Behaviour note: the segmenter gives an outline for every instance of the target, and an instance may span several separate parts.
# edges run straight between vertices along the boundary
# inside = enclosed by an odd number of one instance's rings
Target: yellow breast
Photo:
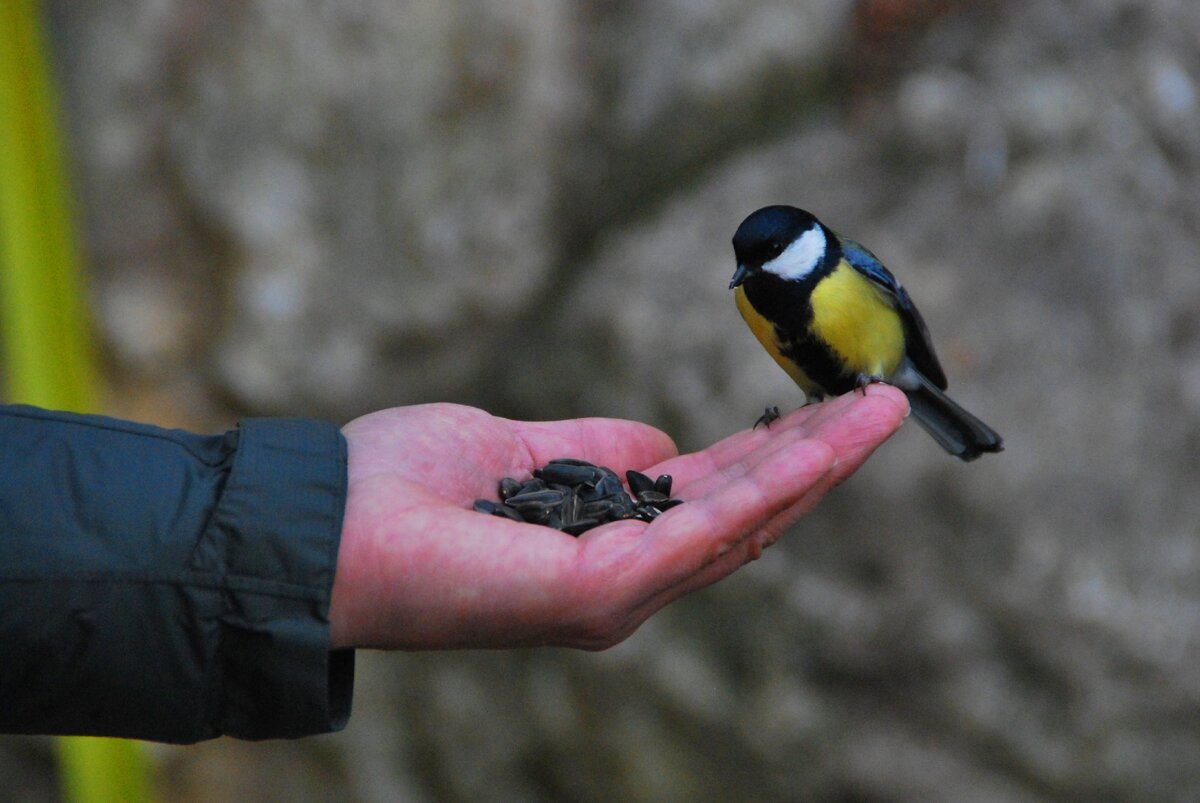
[[[897,370],[903,357],[905,347],[903,326],[899,315],[883,292],[844,260],[828,277],[818,283],[812,294],[811,301],[813,310],[812,331],[842,357],[848,372],[888,378]]]
[[[756,338],[764,348],[798,386],[808,395],[819,392],[819,388],[805,373],[802,369],[782,354],[779,343],[775,335],[775,328],[773,324],[757,312],[746,297],[744,287],[740,286],[735,289],[735,300],[739,312]]]

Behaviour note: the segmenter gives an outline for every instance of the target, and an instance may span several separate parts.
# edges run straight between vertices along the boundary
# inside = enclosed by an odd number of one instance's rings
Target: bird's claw
[[[885,380],[879,376],[868,375],[859,373],[855,379],[855,390],[865,397],[865,388],[870,384],[881,383]]]
[[[755,422],[752,429],[757,429],[758,425],[762,425],[769,429],[771,423],[781,418],[781,414],[779,410],[778,406],[769,406],[765,408],[763,413]]]

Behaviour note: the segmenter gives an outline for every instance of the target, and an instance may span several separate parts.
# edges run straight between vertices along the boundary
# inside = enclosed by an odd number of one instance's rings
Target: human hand
[[[637,422],[596,418],[528,423],[498,418],[476,409],[447,403],[395,408],[360,417],[343,428],[349,447],[349,489],[330,612],[333,647],[420,649],[554,645],[601,649],[619,643],[657,610],[684,594],[717,581],[758,555],[857,467],[898,428],[908,409],[903,393],[876,383],[858,392],[789,413],[766,429],[741,431],[701,451],[679,456],[666,434]],[[576,538],[544,526],[519,523],[471,510],[475,498],[494,498],[501,476],[523,477],[557,457],[575,457],[615,469],[673,475],[674,496],[688,501],[647,524],[630,520],[605,524]]]

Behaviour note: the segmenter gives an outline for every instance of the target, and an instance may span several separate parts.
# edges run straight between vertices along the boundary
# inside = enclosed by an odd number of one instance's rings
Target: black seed
[[[497,505],[493,515],[506,518],[521,523],[525,523],[525,518],[516,510],[506,505]]]
[[[653,505],[657,506],[659,503],[667,501],[668,497],[660,492],[653,490],[650,490],[637,493],[637,501],[643,505]]]
[[[560,510],[560,514],[564,525],[569,525],[575,523],[580,517],[582,503],[576,493],[572,492],[565,494]]]
[[[562,463],[548,465],[544,468],[537,470],[535,474],[548,483],[554,483],[570,485],[594,484],[601,475],[598,469],[592,466],[580,466]]]
[[[623,499],[612,499],[613,505],[608,514],[611,520],[619,520],[629,518],[634,514],[635,505],[627,496]]]
[[[522,492],[507,499],[506,504],[519,509],[529,506],[551,507],[562,503],[565,495],[562,491],[549,489],[526,491],[522,488]]]
[[[605,474],[601,480],[597,483],[595,490],[599,494],[599,498],[611,498],[620,495],[625,495],[624,489],[619,479],[615,474],[610,472]]]
[[[515,511],[521,516],[523,520],[529,523],[542,524],[546,524],[554,511],[553,508],[540,507],[533,507],[519,508]]]
[[[529,493],[546,490],[548,485],[542,480],[538,478],[532,478],[521,485],[517,494]]]
[[[562,526],[562,531],[573,536],[577,536],[588,530],[600,525],[604,522],[595,519],[583,518],[572,524]]]
[[[577,493],[582,501],[586,503],[599,500],[606,496],[605,492],[595,486],[584,485],[577,488]]]
[[[635,514],[635,517],[643,521],[648,522],[656,518],[660,514],[659,510],[652,506],[646,505],[637,507]]]
[[[579,487],[578,493],[583,501],[588,502],[613,497],[619,492],[624,493],[618,480],[606,476],[601,478],[595,486],[590,486],[586,485]]]
[[[612,510],[613,504],[612,499],[596,499],[596,502],[584,502],[580,512],[580,516],[602,516]]]
[[[475,510],[520,522],[550,526],[575,535],[610,521],[637,518],[648,523],[665,510],[680,504],[682,500],[670,499],[671,476],[662,474],[655,482],[642,472],[630,471],[625,474],[637,500],[627,493],[619,477],[612,469],[573,458],[556,458],[533,472],[533,477],[523,482],[507,476],[499,481],[500,503],[482,498],[474,503]]]
[[[518,481],[510,477],[504,477],[499,484],[499,495],[501,500],[505,500],[520,491],[521,485]]]
[[[620,481],[619,476],[611,468],[604,466],[597,466],[596,469],[601,478],[601,479],[610,478]]]
[[[587,503],[580,512],[581,516],[604,521],[618,521],[629,518],[634,512],[634,504],[628,499],[600,499],[600,501]]]
[[[628,470],[626,474],[630,490],[635,494],[648,490],[654,489],[654,483],[649,476],[634,470]]]

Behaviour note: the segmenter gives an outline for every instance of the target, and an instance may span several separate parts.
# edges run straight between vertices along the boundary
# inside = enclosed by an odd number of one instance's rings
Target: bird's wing
[[[874,284],[892,300],[901,317],[906,335],[906,353],[916,368],[931,382],[941,389],[947,389],[947,381],[934,350],[928,329],[921,315],[905,289],[870,251],[855,241],[839,235],[843,255],[849,264]]]

